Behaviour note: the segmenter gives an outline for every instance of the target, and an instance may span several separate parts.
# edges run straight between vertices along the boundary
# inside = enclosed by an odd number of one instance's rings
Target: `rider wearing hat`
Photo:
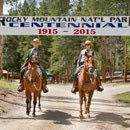
[[[38,64],[42,72],[43,78],[45,81],[47,85],[46,78],[46,73],[44,69],[43,68],[44,62],[41,57],[42,55],[42,53],[40,49],[39,48],[39,47],[41,44],[40,40],[36,38],[31,42],[31,43],[33,47],[34,48],[29,49],[27,58],[26,58],[25,62],[22,67],[20,73],[20,84],[17,89],[19,92],[22,92],[24,89],[23,83],[22,82],[24,75],[28,68],[27,65],[28,67],[28,61],[35,55],[36,57],[37,55],[40,61],[40,63]],[[48,88],[47,87],[43,85],[42,88],[44,93],[47,93],[48,92]]]
[[[88,53],[93,52],[94,53],[93,58],[93,59],[95,63],[96,66],[96,59],[97,61],[96,55],[93,50],[92,49],[92,42],[88,40],[87,41],[86,40],[84,44],[84,48],[85,49],[81,50],[77,63],[77,68],[75,73],[74,76],[73,86],[71,91],[72,93],[76,93],[78,91],[77,82],[77,76],[81,69],[83,64],[84,64],[84,61],[86,57],[86,53]],[[100,88],[101,84],[100,75],[98,71],[97,70],[98,82],[99,80],[97,88],[98,91],[103,91],[103,88]],[[95,68],[97,67],[95,66],[94,66]]]

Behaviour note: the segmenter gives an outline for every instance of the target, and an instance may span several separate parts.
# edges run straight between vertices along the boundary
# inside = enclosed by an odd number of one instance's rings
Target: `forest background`
[[[43,58],[46,62],[44,68],[45,68],[56,76],[56,81],[59,82],[63,79],[67,82],[72,82],[74,73],[76,68],[76,62],[81,49],[83,49],[83,43],[87,40],[91,40],[93,44],[93,48],[96,53],[98,62],[98,68],[101,73],[103,81],[105,82],[107,72],[109,72],[113,75],[115,71],[122,71],[122,68],[125,61],[124,60],[126,57],[127,68],[129,71],[130,67],[129,49],[130,47],[130,37],[112,36],[93,36],[95,37],[89,36],[38,36],[42,43],[41,48],[44,53]],[[10,4],[11,8],[8,14],[10,16],[130,16],[130,5],[129,0],[70,0],[44,0],[37,5],[37,0],[26,0],[22,3],[17,0],[0,0],[0,15],[4,14],[3,13],[3,6],[4,2]],[[24,62],[27,55],[28,49],[31,48],[31,41],[37,36],[0,36],[0,70],[4,69],[13,72],[19,72],[21,67]],[[127,56],[125,50],[125,44],[127,44]]]

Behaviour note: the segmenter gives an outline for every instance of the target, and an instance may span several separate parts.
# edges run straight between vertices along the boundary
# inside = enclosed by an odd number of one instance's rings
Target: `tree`
[[[6,70],[7,67],[9,69],[10,67],[12,71],[15,71],[15,69],[18,73],[20,70],[20,68],[25,60],[26,56],[27,56],[28,50],[29,49],[31,48],[31,41],[36,37],[34,36],[7,36],[5,42],[5,46],[3,52],[3,66]],[[37,10],[36,4],[35,0],[25,0],[23,4],[19,3],[20,4],[14,3],[14,6],[10,9],[9,14],[11,16],[18,15],[22,16],[21,15],[25,16],[25,15],[29,16],[30,15],[35,16],[37,12],[36,10]],[[44,67],[44,68],[48,68],[48,66],[50,59],[50,53],[48,51],[49,46],[50,48],[52,37],[48,36],[37,36],[41,41],[42,43],[41,48],[44,53],[44,57],[47,62],[47,63]],[[10,62],[6,62],[6,59],[9,57],[7,52],[9,52],[9,50],[13,52],[10,53],[11,60]],[[17,63],[17,70],[14,66],[13,68],[14,63]],[[15,44],[15,51],[14,48],[14,42]],[[17,57],[13,56],[15,55],[19,56]],[[7,44],[10,43],[11,45]],[[18,57],[19,59],[19,60],[17,59]],[[12,65],[12,69],[11,67]]]
[[[0,78],[2,75],[2,61],[1,63],[2,59],[2,55],[3,43],[3,38],[0,34]],[[3,13],[3,7],[4,1],[2,0],[0,2],[0,15],[4,14]]]
[[[2,59],[3,67],[4,69],[10,71],[14,72],[18,72],[20,69],[20,62],[19,57],[20,59],[20,53],[17,52],[17,48],[18,44],[17,40],[19,38],[17,37],[14,38],[14,36],[8,36],[4,38],[4,42],[3,55]],[[15,51],[14,49],[15,47]]]
[[[2,57],[3,43],[3,36],[0,35],[0,78],[2,75]],[[16,0],[4,0],[6,1],[2,0],[0,2],[0,15],[3,15],[3,8],[4,2],[12,4],[12,3],[18,1]]]
[[[129,42],[129,37],[125,38],[119,37],[106,37],[102,36],[92,37],[86,36],[82,37],[64,36],[38,36],[38,37],[42,42],[43,43],[41,47],[41,48],[44,52],[44,57],[46,61],[50,63],[50,66],[46,65],[45,64],[45,68],[48,68],[55,73],[58,73],[58,77],[62,78],[62,76],[66,77],[66,81],[70,81],[75,69],[75,65],[74,64],[76,60],[78,57],[79,53],[82,48],[81,44],[87,40],[87,39],[92,41],[94,50],[97,52],[97,56],[99,65],[99,69],[102,73],[103,79],[105,82],[106,72],[108,69],[113,70],[121,70],[121,67],[117,64],[121,64],[123,62],[124,52],[123,50],[124,42],[125,41]],[[10,10],[9,15],[13,16],[14,15],[20,15],[27,16],[31,15],[36,16],[34,15],[41,16],[66,16],[70,15],[81,16],[99,16],[104,15],[102,16],[113,15],[129,15],[129,7],[128,0],[113,0],[109,1],[101,0],[74,0],[74,2],[67,0],[62,1],[60,0],[43,0],[40,4],[40,5],[39,9],[36,5],[36,0],[25,0],[23,4],[19,3],[19,4],[14,0],[12,4],[13,4],[13,8]],[[30,41],[36,36],[13,36],[13,38],[7,36],[6,42],[8,43],[10,41],[13,43],[17,42],[17,48],[16,46],[15,54],[19,54],[20,58],[20,64],[17,66],[21,66],[25,59],[28,50],[31,46]],[[13,48],[13,46],[6,46],[6,52],[8,47]],[[6,64],[4,61],[3,65],[6,66]],[[5,53],[3,53],[5,59]],[[15,62],[15,57],[13,57]],[[12,64],[14,63],[9,62]],[[117,57],[119,58],[114,58]]]

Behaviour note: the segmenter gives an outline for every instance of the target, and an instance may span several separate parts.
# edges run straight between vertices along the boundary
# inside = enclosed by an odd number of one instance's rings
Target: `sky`
[[[8,14],[8,10],[12,7],[11,6],[10,4],[4,4],[3,12],[4,14]],[[44,0],[37,0],[37,5],[39,5],[39,1],[40,2]],[[20,2],[21,1],[22,4],[24,1],[24,0],[17,0]]]

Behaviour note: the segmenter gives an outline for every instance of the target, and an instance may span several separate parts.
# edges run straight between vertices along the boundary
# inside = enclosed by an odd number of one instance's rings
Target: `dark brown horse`
[[[92,57],[93,55],[93,53],[88,53],[90,54],[86,54],[86,57],[84,65],[83,65],[80,73],[78,77],[78,83],[77,83],[79,91],[79,95],[80,101],[79,99],[80,105],[80,117],[82,120],[83,116],[82,111],[83,99],[84,101],[85,109],[85,113],[88,114],[89,119],[90,117],[90,109],[91,101],[94,91],[97,87],[98,80],[97,79],[96,73],[94,67],[94,62]],[[86,104],[86,101],[86,94],[88,94],[88,100]]]
[[[39,109],[41,109],[40,98],[41,98],[42,84],[43,84],[42,73],[38,65],[38,58],[37,57],[33,58],[33,59],[29,61],[28,65],[28,69],[26,73],[25,74],[23,81],[25,91],[26,99],[26,114],[29,115],[31,110],[31,101],[33,96],[33,116],[35,116],[35,112],[37,101],[37,97],[39,100],[39,104],[38,102]]]

